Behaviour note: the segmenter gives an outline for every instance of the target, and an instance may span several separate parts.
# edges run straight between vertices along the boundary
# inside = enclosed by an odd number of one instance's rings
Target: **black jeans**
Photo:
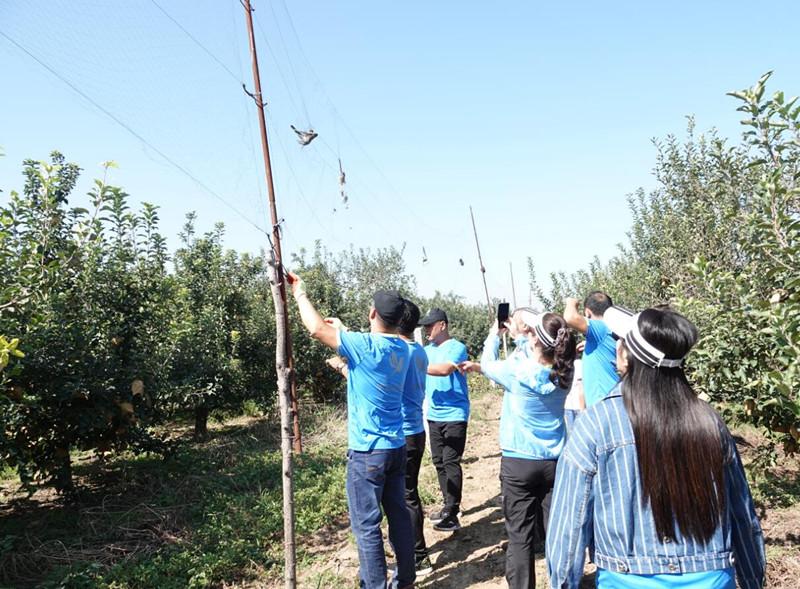
[[[510,589],[535,589],[534,550],[535,533],[539,517],[538,512],[541,507],[544,528],[546,529],[555,477],[557,460],[531,460],[503,456],[501,460],[501,486],[503,498],[503,512],[506,530],[509,542],[506,557],[506,578]]]
[[[462,475],[461,460],[465,447],[467,428],[467,422],[446,422],[428,421],[429,425],[431,452],[432,460],[437,472],[440,488],[443,496],[445,509],[454,515],[459,511],[462,495]]]
[[[424,454],[426,438],[425,430],[405,438],[407,453],[405,479],[405,500],[411,518],[415,541],[415,557],[418,561],[428,556],[423,530],[423,511],[418,489],[418,481],[422,458]]]

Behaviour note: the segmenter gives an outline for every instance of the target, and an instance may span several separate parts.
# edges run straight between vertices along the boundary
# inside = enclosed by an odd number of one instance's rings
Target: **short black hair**
[[[404,299],[404,311],[403,316],[399,323],[398,328],[399,332],[403,335],[410,337],[412,336],[415,329],[418,325],[421,313],[419,307],[414,303],[408,299]]]
[[[584,307],[589,309],[595,316],[602,316],[609,307],[614,306],[611,297],[603,291],[596,290],[589,293],[584,300]]]

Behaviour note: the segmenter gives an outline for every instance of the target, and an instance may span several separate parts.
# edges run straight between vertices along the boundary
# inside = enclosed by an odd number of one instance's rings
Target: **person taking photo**
[[[573,376],[576,343],[574,335],[561,316],[552,313],[536,314],[524,310],[520,315],[528,348],[527,353],[514,353],[505,360],[498,360],[501,330],[495,324],[486,339],[480,363],[468,361],[459,364],[462,371],[480,373],[505,388],[500,423],[502,509],[509,542],[506,555],[506,578],[510,589],[531,589],[535,588],[534,545],[538,523],[546,530],[551,496],[556,474],[556,465],[565,441],[564,404]],[[537,522],[540,512],[544,521]]]

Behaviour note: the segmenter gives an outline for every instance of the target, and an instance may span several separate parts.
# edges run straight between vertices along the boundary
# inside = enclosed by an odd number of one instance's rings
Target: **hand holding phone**
[[[505,323],[509,320],[510,307],[510,303],[504,302],[498,304],[497,311],[497,320],[498,328],[501,329],[505,327]]]

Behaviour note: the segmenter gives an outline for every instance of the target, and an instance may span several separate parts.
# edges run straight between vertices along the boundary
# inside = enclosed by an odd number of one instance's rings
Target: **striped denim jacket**
[[[577,588],[583,573],[585,548],[589,547],[591,560],[599,567],[619,573],[650,574],[701,572],[735,567],[737,579],[742,589],[756,589],[763,586],[765,563],[763,535],[754,508],[740,458],[730,434],[720,420],[726,440],[728,459],[725,466],[726,510],[720,525],[707,545],[699,544],[678,534],[677,541],[657,538],[650,505],[642,505],[639,473],[633,430],[618,387],[608,396],[585,411],[576,422],[559,461],[547,534],[546,551],[548,571],[552,588]]]

